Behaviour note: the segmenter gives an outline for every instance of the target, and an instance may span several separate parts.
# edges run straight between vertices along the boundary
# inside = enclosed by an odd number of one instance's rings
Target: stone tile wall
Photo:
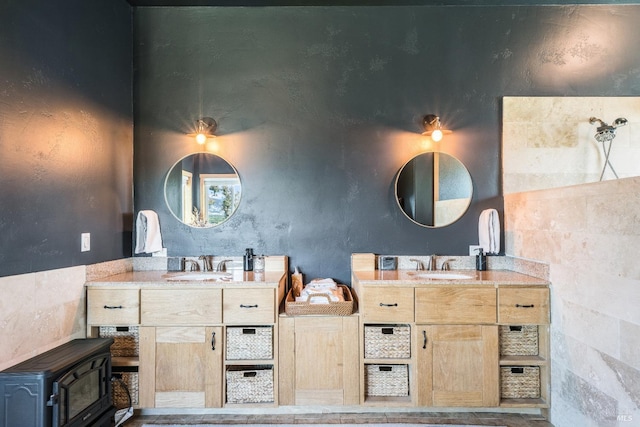
[[[505,195],[505,245],[507,255],[549,263],[552,308],[551,343],[552,380],[551,421],[555,427],[597,427],[637,425],[640,421],[640,270],[636,248],[640,248],[640,178],[636,177],[561,188]]]
[[[589,124],[589,118],[594,116],[611,125],[616,118],[623,117],[628,120],[628,124],[617,129],[610,151],[610,161],[620,178],[640,175],[640,97],[503,97],[503,182],[505,194],[595,182],[599,180],[604,163],[603,146],[594,139],[598,125]],[[603,175],[604,180],[615,179],[608,167]]]
[[[132,269],[131,259],[108,262],[89,266],[80,266],[5,277],[0,277],[0,371],[73,339],[86,337],[86,295],[84,286],[87,279],[102,277]]]

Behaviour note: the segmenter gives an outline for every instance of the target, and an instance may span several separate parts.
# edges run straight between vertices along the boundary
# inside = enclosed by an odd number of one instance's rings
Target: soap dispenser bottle
[[[253,271],[253,256],[254,258],[253,249],[251,248],[247,248],[245,252],[245,254],[243,258],[243,267],[244,271]]]
[[[476,269],[479,271],[486,271],[487,269],[487,260],[486,255],[481,247],[476,251],[478,251],[478,255],[476,257]]]

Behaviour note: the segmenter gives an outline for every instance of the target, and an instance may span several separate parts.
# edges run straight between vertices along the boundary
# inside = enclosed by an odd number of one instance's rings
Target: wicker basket
[[[538,342],[538,325],[524,325],[522,326],[500,326],[499,332],[500,334],[500,355],[505,356],[525,356],[538,355],[539,351]]]
[[[410,328],[408,325],[368,325],[364,327],[364,340],[365,358],[410,358],[410,349],[411,345]]]
[[[387,365],[367,364],[365,371],[365,378],[366,396],[373,396],[401,397],[409,395],[408,365]]]
[[[138,405],[138,390],[139,386],[138,377],[138,372],[117,372],[115,370],[112,374],[112,393],[113,403],[117,410],[118,409],[129,408],[129,398],[131,398],[131,405],[135,407]]]
[[[99,329],[99,336],[103,338],[113,338],[114,342],[111,347],[111,353],[113,357],[134,357],[139,355],[139,330],[137,326],[101,326]]]
[[[327,304],[311,304],[308,300],[303,302],[296,302],[290,290],[285,301],[285,313],[288,315],[320,315],[343,316],[347,316],[353,314],[353,299],[349,288],[345,285],[338,285],[343,291],[345,301],[333,302],[331,301]],[[316,295],[325,297],[329,300],[328,296],[321,294]]]
[[[540,378],[539,367],[535,366],[522,366],[516,367],[513,366],[509,367],[501,367],[500,372],[500,378],[501,398],[540,398]]]
[[[274,378],[272,366],[264,366],[244,367],[238,366],[236,367],[229,367],[226,372],[226,387],[227,403],[267,403],[274,402]]]
[[[260,327],[226,327],[226,356],[227,360],[252,360],[271,359],[273,356],[273,329],[270,325]]]

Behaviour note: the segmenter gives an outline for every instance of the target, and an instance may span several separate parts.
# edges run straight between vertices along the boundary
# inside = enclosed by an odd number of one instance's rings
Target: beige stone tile
[[[640,370],[640,357],[638,357],[640,346],[640,324],[632,323],[624,321],[620,321],[620,360],[635,368]]]
[[[80,300],[83,296],[85,292],[84,283],[85,285],[86,270],[84,265],[78,267],[74,267],[35,273],[36,287],[36,310],[44,310],[56,307],[67,302],[76,301]]]

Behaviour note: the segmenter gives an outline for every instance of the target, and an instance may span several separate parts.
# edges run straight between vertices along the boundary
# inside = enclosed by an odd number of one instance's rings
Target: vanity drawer
[[[111,326],[122,325],[139,325],[139,289],[117,289],[89,288],[87,291],[87,323],[90,325],[107,325]]]
[[[222,319],[222,311],[221,307],[222,295],[222,289],[141,289],[141,324],[155,326],[170,326],[183,325],[201,326],[221,324]]]
[[[509,288],[498,288],[498,322],[502,324],[548,324],[550,320],[549,317],[549,288],[525,288],[509,287]]]
[[[436,287],[416,289],[416,323],[455,324],[484,324],[496,322],[496,289],[492,287],[473,288],[459,287]]]
[[[224,289],[223,316],[225,324],[250,324],[275,323],[275,298],[273,289]]]
[[[363,297],[361,301],[361,308],[364,322],[392,322],[396,323],[409,322],[413,322],[414,318],[414,292],[413,288],[392,287],[367,287],[364,291]]]

